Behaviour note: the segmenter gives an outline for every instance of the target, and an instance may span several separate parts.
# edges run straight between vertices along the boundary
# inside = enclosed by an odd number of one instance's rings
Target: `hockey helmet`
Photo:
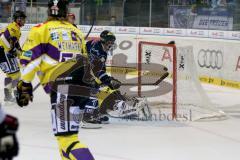
[[[65,17],[67,16],[68,8],[68,2],[69,4],[68,0],[49,0],[48,5],[48,6],[49,11],[48,12],[49,16],[56,17]]]
[[[106,43],[110,41],[110,42],[114,43],[116,39],[115,35],[111,32],[107,30],[103,30],[105,31],[101,32],[100,37],[100,39],[102,43]]]
[[[19,10],[20,11],[16,11],[13,15],[13,20],[15,21],[19,18],[21,18],[25,19],[27,17],[25,13],[24,12]]]

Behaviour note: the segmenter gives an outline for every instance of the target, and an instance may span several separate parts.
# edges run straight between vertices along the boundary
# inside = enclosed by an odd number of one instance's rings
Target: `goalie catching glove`
[[[33,99],[33,93],[32,84],[30,83],[26,83],[21,80],[20,80],[17,85],[17,90],[16,99],[17,103],[20,107],[27,106],[30,100],[31,102]]]

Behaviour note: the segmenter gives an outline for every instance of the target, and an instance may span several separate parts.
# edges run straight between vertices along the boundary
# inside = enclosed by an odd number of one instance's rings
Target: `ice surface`
[[[227,120],[220,121],[200,122],[174,122],[168,121],[148,122],[122,121],[118,119],[113,119],[111,124],[105,125],[102,129],[92,130],[80,129],[79,136],[81,141],[87,144],[97,160],[240,160],[240,154],[239,150],[240,146],[240,90],[218,87],[204,84],[204,88],[211,99],[214,103],[223,105],[222,109],[230,116]],[[50,105],[48,96],[44,94],[43,90],[40,87],[34,94],[34,102],[27,107],[21,108],[14,106],[4,106],[5,111],[18,117],[20,121],[20,129],[18,133],[18,137],[20,142],[20,155],[14,160],[60,160],[57,144],[51,130]],[[3,74],[0,72],[0,100],[3,104]]]

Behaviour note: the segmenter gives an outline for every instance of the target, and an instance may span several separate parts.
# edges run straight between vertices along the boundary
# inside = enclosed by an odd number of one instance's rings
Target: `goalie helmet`
[[[22,18],[25,19],[27,17],[23,11],[16,11],[13,15],[13,19],[15,22],[18,18]]]
[[[48,12],[49,16],[56,17],[65,17],[67,16],[68,8],[68,2],[69,4],[68,0],[49,0],[48,5],[48,6],[49,11]]]
[[[108,42],[114,43],[116,39],[115,35],[111,32],[107,30],[104,30],[100,35],[100,39],[103,44],[106,44]]]

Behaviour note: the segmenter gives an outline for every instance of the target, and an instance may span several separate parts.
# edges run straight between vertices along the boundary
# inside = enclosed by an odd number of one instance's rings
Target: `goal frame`
[[[154,42],[140,41],[138,44],[138,63],[137,67],[138,81],[138,96],[141,97],[141,91],[142,87],[141,86],[146,84],[142,84],[142,50],[143,52],[142,47],[144,45],[163,46],[172,48],[173,52],[172,66],[173,70],[172,77],[173,86],[172,95],[172,118],[175,119],[177,118],[177,57],[176,48],[175,44],[169,44]]]

